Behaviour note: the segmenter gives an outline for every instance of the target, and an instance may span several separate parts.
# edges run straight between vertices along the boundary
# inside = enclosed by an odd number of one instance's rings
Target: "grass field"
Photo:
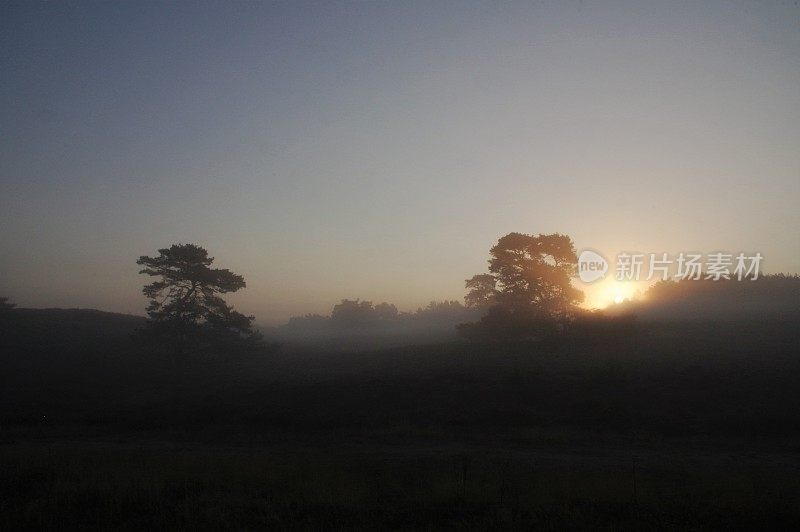
[[[798,329],[788,322],[757,321],[707,324],[665,323],[641,324],[636,335],[551,343],[472,344],[460,342],[333,352],[320,345],[286,345],[278,352],[234,359],[207,359],[176,363],[136,349],[125,334],[88,334],[78,325],[48,336],[19,326],[4,354],[0,419],[0,529],[399,529],[598,529],[617,530],[790,529],[800,527],[800,370]],[[21,341],[35,333],[39,342]]]
[[[799,525],[800,462],[794,453],[711,449],[708,442],[651,448],[569,447],[558,444],[474,445],[410,442],[400,445],[359,443],[356,436],[347,444],[309,444],[289,438],[281,444],[218,445],[172,442],[60,441],[2,445],[2,528],[197,528],[248,529],[275,526],[304,529],[393,528],[517,528],[540,527],[548,529],[788,529]]]

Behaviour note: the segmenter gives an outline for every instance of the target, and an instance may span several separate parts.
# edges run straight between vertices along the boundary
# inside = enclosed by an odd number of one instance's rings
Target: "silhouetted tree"
[[[16,307],[16,304],[11,303],[9,302],[9,298],[5,297],[0,297],[0,311],[4,311],[11,310]]]
[[[216,347],[220,347],[234,340],[260,341],[259,335],[252,330],[253,316],[245,316],[226,304],[219,294],[230,293],[245,287],[244,278],[228,270],[211,268],[214,258],[209,256],[206,250],[194,244],[174,244],[170,248],[160,249],[157,257],[141,256],[136,263],[144,267],[139,273],[160,278],[143,288],[143,294],[151,299],[147,311],[150,319],[148,325],[151,332],[170,343],[175,350],[182,353],[191,348],[197,348],[206,343]]]
[[[417,327],[443,327],[452,330],[457,324],[466,320],[478,318],[485,309],[467,308],[458,301],[452,300],[432,301],[424,307],[418,308],[416,312],[410,314],[406,317],[406,321],[413,324]]]
[[[465,287],[469,291],[465,298],[465,305],[470,308],[484,308],[490,306],[495,302],[497,295],[497,280],[493,274],[478,274],[465,281]]]
[[[390,304],[386,302],[382,302],[374,307],[374,310],[377,321],[384,323],[390,323],[396,320],[398,316],[398,309],[394,304]]]
[[[338,329],[361,328],[399,327],[452,329],[457,324],[469,319],[477,319],[485,309],[467,308],[458,301],[432,301],[424,307],[420,307],[414,312],[399,312],[394,304],[384,302],[374,305],[369,301],[343,299],[334,306],[330,317],[313,314],[291,317],[286,327],[296,331],[318,332],[333,327]]]
[[[418,308],[414,315],[414,316],[425,319],[445,316],[443,317],[461,316],[465,315],[465,307],[458,301],[454,300],[436,301],[435,300],[430,302],[424,307]]]
[[[495,277],[499,288],[497,298],[499,303],[508,308],[513,312],[543,312],[552,316],[558,316],[568,312],[577,304],[583,300],[583,293],[571,285],[571,280],[577,273],[577,255],[571,239],[567,235],[555,234],[534,236],[520,233],[510,233],[500,239],[490,251],[489,270]]]
[[[493,309],[477,324],[466,324],[459,329],[468,335],[476,333],[493,335],[493,331],[500,335],[537,335],[549,334],[569,321],[576,311],[576,305],[583,300],[583,293],[570,284],[577,271],[577,255],[571,239],[566,234],[531,235],[514,232],[501,237],[496,245],[490,249],[489,274],[477,275],[466,281],[466,286],[470,291],[465,299],[469,305],[490,304]]]
[[[377,321],[377,317],[372,302],[346,299],[342,299],[340,303],[336,304],[332,309],[331,318],[332,325],[341,328],[348,328],[369,326],[374,325]]]

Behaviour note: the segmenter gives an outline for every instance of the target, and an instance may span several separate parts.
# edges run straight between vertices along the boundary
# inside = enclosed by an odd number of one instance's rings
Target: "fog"
[[[631,313],[641,320],[654,321],[690,321],[785,320],[800,318],[800,279],[795,275],[769,275],[755,281],[711,280],[657,283],[639,297],[618,305],[611,306],[605,311],[611,315]]]

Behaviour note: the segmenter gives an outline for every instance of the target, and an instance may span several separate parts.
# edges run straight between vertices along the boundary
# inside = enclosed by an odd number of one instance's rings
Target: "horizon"
[[[489,248],[506,232],[561,233],[571,236],[577,249],[595,249],[609,257],[621,252],[760,252],[763,272],[800,273],[800,242],[792,228],[800,226],[800,54],[800,9],[795,5],[710,2],[701,6],[633,3],[507,5],[436,3],[311,5],[82,3],[77,5],[8,3],[0,7],[0,65],[9,76],[0,88],[0,117],[11,127],[0,147],[0,293],[23,307],[80,307],[143,315],[146,303],[135,260],[173,243],[198,243],[216,257],[215,266],[243,274],[248,287],[229,298],[236,308],[263,324],[285,323],[293,314],[326,313],[342,298],[390,302],[410,312],[434,300],[464,300],[464,280],[485,271]],[[620,289],[578,285],[594,307],[609,303]]]

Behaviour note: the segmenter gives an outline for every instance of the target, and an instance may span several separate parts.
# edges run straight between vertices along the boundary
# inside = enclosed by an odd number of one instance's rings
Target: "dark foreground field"
[[[458,342],[346,353],[321,346],[288,345],[269,355],[174,362],[140,350],[126,335],[139,322],[131,317],[60,315],[54,327],[52,315],[20,313],[4,325],[0,405],[0,530],[55,528],[128,529],[176,528],[425,529],[449,528],[644,529],[786,529],[800,527],[800,336],[795,318],[712,323],[643,323],[635,334],[536,344],[470,344]]]
[[[797,455],[767,447],[749,450],[716,448],[708,442],[650,447],[641,445],[565,445],[564,436],[531,434],[527,440],[503,444],[460,444],[443,441],[388,443],[363,442],[363,435],[352,433],[353,444],[306,442],[290,436],[281,442],[232,445],[140,439],[122,442],[97,438],[8,444],[3,446],[2,528],[9,531],[24,528],[203,528],[246,529],[273,527],[323,529],[374,528],[514,528],[541,527],[551,529],[788,529],[797,527],[800,486]]]

